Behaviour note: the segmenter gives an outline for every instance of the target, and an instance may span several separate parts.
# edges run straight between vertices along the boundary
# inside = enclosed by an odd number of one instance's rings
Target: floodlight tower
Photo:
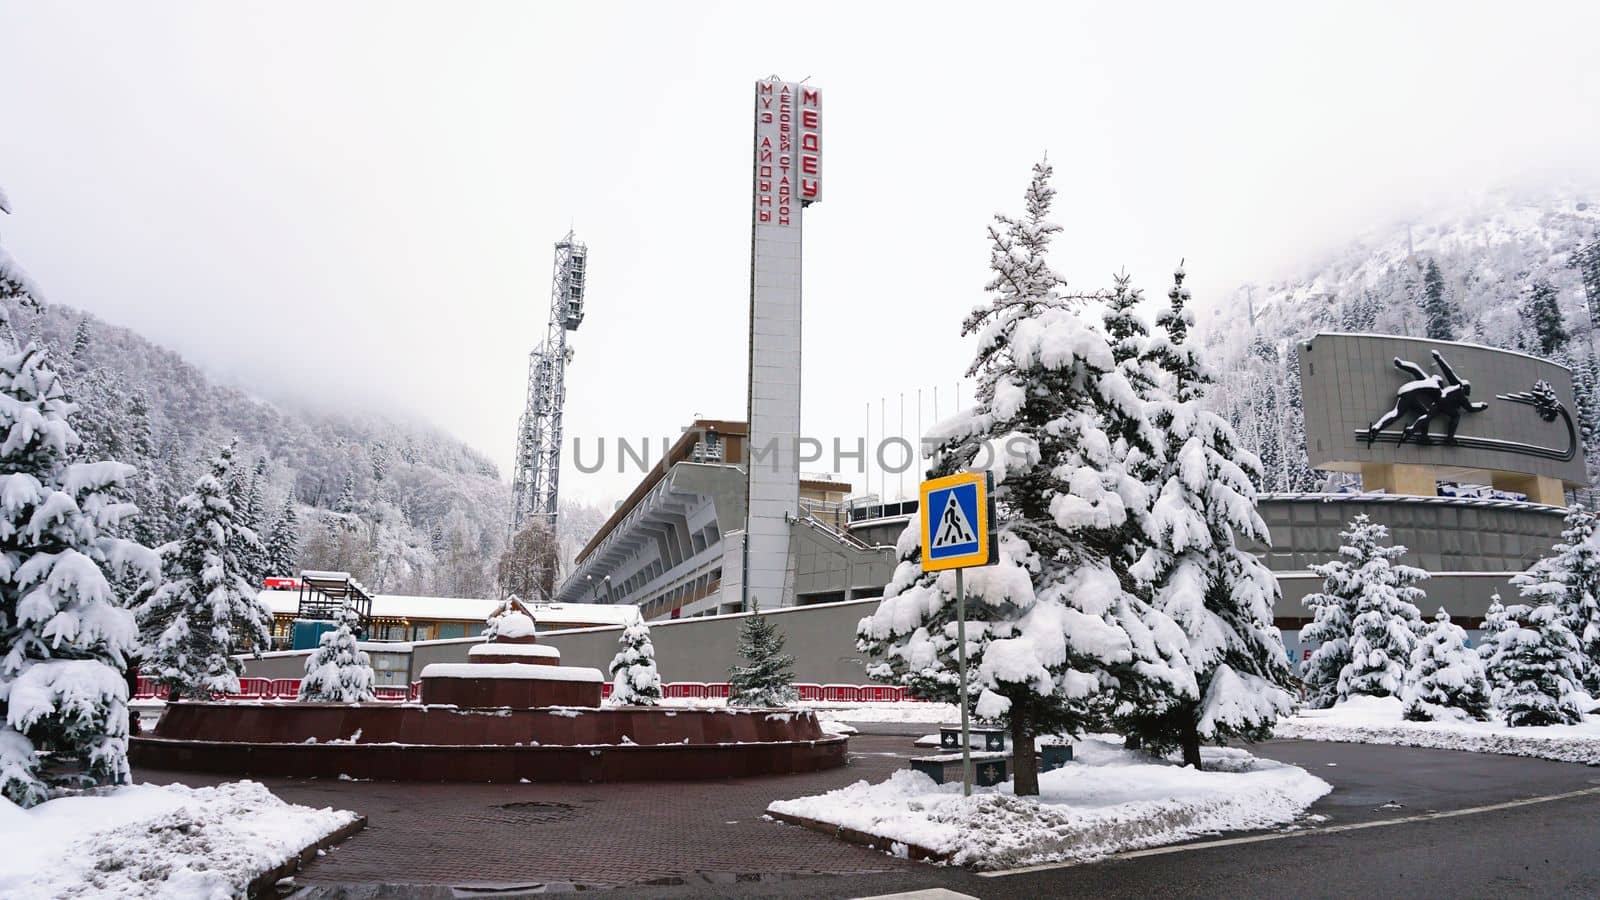
[[[514,535],[534,519],[542,519],[554,529],[557,519],[563,408],[565,396],[564,373],[571,356],[566,332],[575,331],[582,322],[587,249],[570,231],[555,246],[549,317],[545,340],[530,353],[526,403],[519,424],[513,484],[513,505],[512,527]]]

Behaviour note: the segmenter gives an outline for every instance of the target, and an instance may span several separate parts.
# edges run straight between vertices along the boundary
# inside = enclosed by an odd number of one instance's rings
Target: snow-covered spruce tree
[[[241,665],[233,655],[247,652],[259,654],[270,640],[270,613],[258,602],[259,581],[253,581],[238,550],[255,543],[254,534],[237,527],[226,487],[232,467],[232,446],[226,446],[209,461],[209,471],[197,479],[192,490],[178,503],[183,519],[180,538],[162,548],[164,582],[139,608],[143,672],[167,688],[171,699],[206,699],[238,690]]]
[[[281,512],[268,531],[264,544],[266,564],[266,574],[271,576],[290,577],[295,574],[299,556],[299,524],[295,496],[292,490],[286,498]]]
[[[1435,260],[1430,258],[1424,271],[1421,301],[1426,337],[1437,340],[1455,341],[1456,312],[1452,297],[1447,293],[1443,276]]]
[[[1480,644],[1476,647],[1476,652],[1485,665],[1490,693],[1491,705],[1498,706],[1498,696],[1503,686],[1496,679],[1497,672],[1489,664],[1497,651],[1499,636],[1511,626],[1499,592],[1495,592],[1491,597],[1481,632]]]
[[[360,649],[355,632],[360,617],[352,610],[344,607],[337,615],[338,627],[321,635],[318,649],[307,659],[298,694],[300,701],[347,703],[364,702],[374,700],[374,674],[368,654]]]
[[[1561,539],[1553,548],[1551,555],[1541,558],[1525,572],[1513,577],[1512,582],[1531,606],[1549,602],[1559,610],[1567,627],[1578,640],[1582,652],[1576,663],[1579,678],[1591,694],[1600,694],[1600,535],[1596,535],[1596,515],[1578,506],[1568,509]]]
[[[1566,345],[1568,338],[1559,304],[1557,288],[1548,278],[1538,278],[1529,285],[1527,296],[1519,310],[1527,336],[1530,351],[1545,359],[1552,359]]]
[[[1491,708],[1490,694],[1483,659],[1466,646],[1466,631],[1452,623],[1446,611],[1441,607],[1412,654],[1404,692],[1405,699],[1404,716],[1408,720],[1427,721],[1472,719],[1482,721],[1488,720]]]
[[[1035,165],[1023,218],[998,217],[992,227],[990,300],[967,318],[962,331],[979,339],[970,372],[978,381],[975,404],[931,429],[932,461],[929,478],[985,466],[994,472],[999,563],[966,572],[969,695],[959,696],[954,572],[924,573],[915,522],[898,540],[899,565],[876,612],[858,625],[858,647],[878,658],[868,674],[907,685],[916,697],[971,704],[976,716],[1002,724],[1012,735],[1016,794],[1039,793],[1035,737],[1099,726],[1137,696],[1155,710],[1198,696],[1179,627],[1125,586],[1117,571],[1130,515],[1137,519],[1147,507],[1148,493],[1115,448],[1127,422],[1143,419],[1143,402],[1120,372],[1107,336],[1090,328],[1046,259],[1049,241],[1060,228],[1048,220],[1051,198],[1049,165]]]
[[[1313,572],[1324,579],[1323,591],[1305,596],[1303,603],[1313,611],[1313,622],[1301,632],[1303,642],[1319,644],[1302,668],[1310,705],[1324,709],[1356,692],[1386,696],[1399,693],[1420,620],[1415,604],[1425,596],[1414,584],[1426,578],[1427,572],[1395,562],[1406,552],[1403,546],[1387,546],[1388,529],[1362,514],[1355,517],[1340,535],[1342,542],[1337,559],[1311,566]]]
[[[1390,562],[1404,555],[1406,547],[1393,545],[1359,572],[1360,590],[1357,597],[1350,644],[1351,660],[1340,678],[1339,690],[1342,697],[1361,695],[1380,697],[1401,695],[1412,656],[1423,628],[1418,603],[1425,601],[1426,593],[1415,584],[1429,577],[1425,570]]]
[[[773,622],[760,612],[758,602],[743,624],[738,652],[745,663],[730,668],[730,694],[729,705],[743,707],[790,707],[799,700],[793,684],[793,657],[783,653],[785,639]]]
[[[1153,588],[1154,605],[1183,629],[1200,696],[1174,705],[1166,716],[1150,716],[1136,709],[1126,722],[1152,750],[1179,745],[1185,763],[1199,769],[1201,741],[1266,739],[1278,717],[1292,712],[1295,700],[1286,688],[1293,681],[1281,636],[1272,619],[1279,588],[1275,577],[1258,558],[1235,545],[1240,535],[1270,547],[1270,535],[1256,508],[1257,459],[1242,447],[1229,423],[1202,405],[1205,387],[1213,381],[1187,336],[1193,320],[1180,266],[1169,294],[1170,307],[1157,318],[1158,333],[1149,350],[1161,369],[1164,398],[1152,404],[1151,420],[1162,434],[1162,463],[1148,525],[1153,545],[1134,568],[1134,575]]]
[[[655,656],[648,626],[641,617],[626,627],[619,639],[620,649],[611,661],[609,670],[613,677],[613,690],[607,702],[612,705],[647,706],[658,705],[663,697],[661,680],[655,664]]]
[[[117,462],[73,462],[80,443],[68,420],[75,410],[40,348],[32,344],[19,351],[7,337],[0,341],[0,524],[0,796],[27,808],[44,800],[51,786],[111,784],[127,782],[128,690],[124,675],[127,657],[137,648],[137,626],[106,576],[137,571],[147,580],[157,577],[156,553],[131,541],[109,536],[135,508],[116,499],[133,468]],[[31,284],[0,247],[0,293],[29,305]]]
[[[1550,602],[1534,606],[1519,604],[1507,608],[1508,626],[1497,638],[1496,651],[1489,664],[1492,681],[1500,686],[1496,698],[1509,726],[1529,726],[1578,723],[1583,718],[1576,663],[1581,652],[1559,609]]]

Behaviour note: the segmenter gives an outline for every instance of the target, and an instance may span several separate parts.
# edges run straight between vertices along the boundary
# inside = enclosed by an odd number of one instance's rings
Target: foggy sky
[[[861,435],[868,402],[908,395],[906,434],[914,432],[914,394],[940,388],[943,409],[972,352],[958,322],[984,295],[988,216],[1017,208],[1030,165],[1048,150],[1057,189],[1055,263],[1077,288],[1099,288],[1124,266],[1153,299],[1164,295],[1172,265],[1184,256],[1201,315],[1241,281],[1286,277],[1367,227],[1429,204],[1504,184],[1593,173],[1600,132],[1600,4],[1336,4],[1186,5],[1161,11],[1127,4],[779,4],[29,3],[0,1],[0,177],[16,213],[0,219],[5,244],[55,300],[129,326],[254,393],[427,420],[492,456],[508,478],[529,350],[543,337],[553,243],[572,225],[591,248],[587,320],[575,335],[566,420],[569,438],[671,436],[695,414],[743,419],[749,266],[751,82],[774,73],[823,88],[825,201],[805,212],[804,430],[823,439]],[[563,494],[608,502],[627,493],[638,473],[575,474],[569,455]]]

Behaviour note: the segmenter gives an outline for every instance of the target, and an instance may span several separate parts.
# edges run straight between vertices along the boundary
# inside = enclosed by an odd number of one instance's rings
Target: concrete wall
[[[876,608],[876,599],[766,611],[786,639],[786,651],[796,657],[794,670],[797,682],[867,684],[863,657],[853,648],[856,623]],[[744,614],[729,615],[651,623],[651,637],[663,681],[727,682],[730,668],[739,662],[737,647]],[[620,626],[539,633],[539,642],[561,649],[563,665],[594,667],[606,672],[617,649]],[[438,662],[465,662],[474,640],[420,642],[413,645],[412,674],[413,681],[427,664]]]
[[[1563,511],[1539,505],[1457,498],[1427,498],[1364,494],[1264,495],[1258,506],[1274,542],[1265,556],[1268,566],[1276,572],[1306,571],[1313,564],[1333,559],[1341,543],[1339,534],[1356,515],[1364,514],[1389,528],[1391,541],[1409,549],[1404,562],[1435,572],[1519,572],[1547,553],[1559,538],[1563,523]],[[1260,554],[1265,548],[1246,545],[1247,549]]]

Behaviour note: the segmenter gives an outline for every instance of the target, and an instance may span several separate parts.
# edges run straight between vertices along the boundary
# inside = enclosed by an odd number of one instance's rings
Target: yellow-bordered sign
[[[991,531],[992,510],[989,487],[990,478],[987,472],[967,472],[926,481],[921,484],[920,499],[922,567],[926,572],[988,565],[995,562],[996,549]]]

